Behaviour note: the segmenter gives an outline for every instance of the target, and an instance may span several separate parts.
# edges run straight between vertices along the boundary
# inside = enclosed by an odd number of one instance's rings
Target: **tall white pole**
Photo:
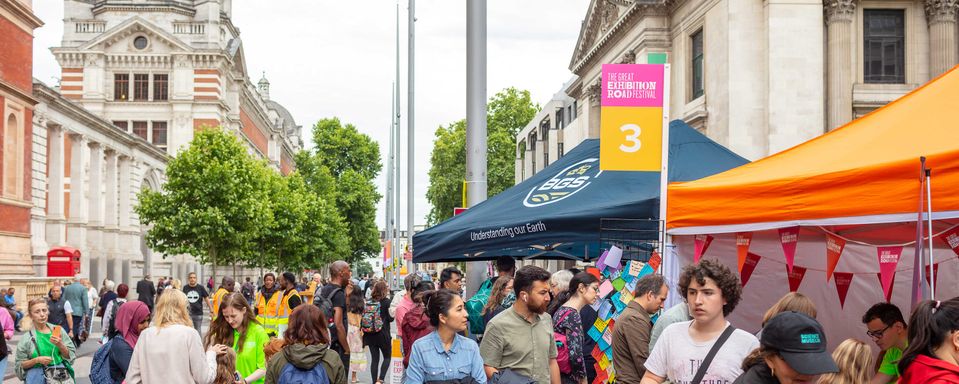
[[[934,253],[932,223],[933,218],[932,217],[931,188],[931,169],[925,169],[926,184],[925,182],[927,196],[926,200],[927,204],[928,235],[929,263],[929,272],[928,270],[930,285],[930,299],[935,301],[936,293],[934,259]]]
[[[388,241],[387,247],[388,247],[391,257],[395,257],[393,245],[393,201],[393,188],[394,152],[394,137],[395,95],[395,83],[391,91],[391,113],[389,143],[389,151],[387,160],[386,175],[387,182],[386,189],[386,223],[384,239]],[[395,280],[384,275],[390,282],[391,286],[395,286]]]
[[[487,11],[486,0],[467,0],[467,117],[466,140],[466,172],[467,204],[471,207],[487,199],[487,136],[486,111],[487,107],[486,70],[487,58],[486,33]],[[467,268],[467,297],[472,296],[485,279],[486,262],[469,262]]]
[[[401,103],[400,92],[401,88],[400,67],[400,12],[399,1],[397,1],[396,8],[396,78],[395,101],[395,145],[396,149],[395,156],[394,199],[395,203],[394,208],[395,236],[394,234],[395,242],[394,249],[395,253],[400,259],[399,265],[404,264],[402,250],[399,246],[401,224],[400,220],[401,216],[401,170],[400,166],[401,162]],[[395,271],[398,279],[400,271]]]
[[[412,249],[414,226],[414,153],[415,149],[414,132],[414,105],[415,45],[415,0],[409,0],[408,21],[408,103],[407,125],[408,133],[407,137],[408,143],[408,152],[407,157],[408,161],[407,174],[407,240]],[[416,264],[411,265],[413,271],[417,271]]]

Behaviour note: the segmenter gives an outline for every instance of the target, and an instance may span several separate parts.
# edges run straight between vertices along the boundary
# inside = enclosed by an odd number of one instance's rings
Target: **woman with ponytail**
[[[555,299],[554,306],[551,311],[553,318],[554,333],[559,336],[565,337],[565,347],[568,358],[568,369],[566,364],[560,364],[562,384],[581,384],[586,382],[586,368],[585,363],[584,338],[582,322],[579,312],[584,306],[594,304],[598,298],[599,284],[597,277],[585,272],[575,274],[569,282],[568,289],[560,293]],[[558,361],[567,356],[558,356]]]
[[[946,301],[937,301],[927,300],[919,304],[912,313],[909,330],[909,346],[904,352],[899,364],[899,370],[904,373],[898,383],[905,384],[921,383],[940,384],[959,384],[959,297]]]

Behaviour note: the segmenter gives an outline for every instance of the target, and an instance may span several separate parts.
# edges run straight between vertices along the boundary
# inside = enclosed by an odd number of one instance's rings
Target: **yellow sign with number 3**
[[[663,108],[659,107],[636,107],[608,106],[601,108],[600,163],[601,170],[622,171],[648,171],[657,172],[661,170],[662,158],[661,148],[662,144]]]

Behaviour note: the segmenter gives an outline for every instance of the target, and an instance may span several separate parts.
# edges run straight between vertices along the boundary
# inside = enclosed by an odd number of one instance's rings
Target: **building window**
[[[114,100],[119,101],[125,101],[129,100],[129,74],[114,74]]]
[[[558,157],[560,158],[564,156],[564,143],[561,142],[557,144],[558,146],[557,150],[558,152]]]
[[[558,108],[556,111],[557,128],[565,128],[564,108]]]
[[[704,57],[703,40],[703,31],[701,28],[691,36],[691,44],[692,48],[691,52],[692,86],[691,92],[693,100],[704,95],[704,74],[703,61]]]
[[[142,36],[139,36],[134,39],[133,44],[136,49],[141,50],[145,49],[148,45],[148,41],[146,37]]]
[[[5,128],[2,136],[0,136],[0,142],[2,142],[2,172],[3,196],[19,197],[20,183],[20,177],[23,171],[21,151],[19,150],[21,146],[18,132],[21,131],[18,121],[15,115],[11,113],[7,118]]]
[[[132,124],[133,128],[132,132],[133,134],[142,138],[147,141],[148,137],[148,123],[145,121],[133,121]]]
[[[152,122],[152,143],[157,146],[164,147],[167,145],[167,122],[158,122],[154,121],[156,122]]]
[[[869,83],[905,83],[904,66],[905,49],[904,28],[904,10],[884,9],[865,9],[863,14],[864,56],[864,82]]]
[[[149,96],[149,74],[134,74],[134,100],[143,101],[148,100]]]
[[[126,121],[112,121],[112,124],[121,129],[125,132],[128,132],[128,122]]]
[[[153,100],[155,101],[168,100],[168,74],[153,74]]]

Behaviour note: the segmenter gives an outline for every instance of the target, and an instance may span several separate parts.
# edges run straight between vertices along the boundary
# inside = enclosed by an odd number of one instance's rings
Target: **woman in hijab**
[[[112,340],[109,353],[111,377],[118,382],[125,378],[133,352],[141,331],[149,326],[151,318],[149,308],[142,301],[130,301],[120,306],[116,314],[115,325],[118,333]]]

